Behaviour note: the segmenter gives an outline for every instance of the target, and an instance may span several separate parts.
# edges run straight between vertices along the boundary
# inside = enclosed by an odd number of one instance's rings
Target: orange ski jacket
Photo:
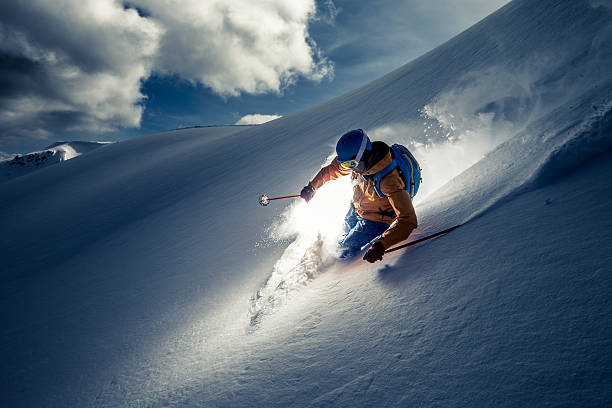
[[[389,229],[384,233],[379,241],[386,249],[406,239],[417,226],[417,217],[405,184],[397,169],[393,170],[381,179],[380,188],[385,197],[381,197],[376,193],[372,176],[390,164],[392,160],[391,153],[387,152],[383,158],[366,171],[361,174],[356,173],[351,170],[343,168],[335,157],[332,163],[322,168],[309,184],[316,190],[327,182],[350,174],[353,181],[353,204],[358,215],[363,218],[372,221],[385,223],[390,225]]]

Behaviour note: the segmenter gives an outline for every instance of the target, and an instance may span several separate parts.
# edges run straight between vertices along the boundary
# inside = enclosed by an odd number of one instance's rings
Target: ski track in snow
[[[464,218],[455,217],[451,223],[465,224],[507,203],[518,196],[557,180],[588,161],[612,150],[612,115],[611,102],[594,107],[590,102],[586,108],[588,113],[590,109],[594,111],[578,124],[572,124],[567,127],[557,124],[556,136],[563,140],[554,147],[547,146],[546,149],[551,151],[544,159],[540,159],[540,165],[531,173],[524,173],[496,193],[488,192],[488,199],[478,206],[471,206],[473,212],[463,216]],[[266,315],[281,307],[292,295],[319,275],[323,269],[330,266],[330,262],[323,259],[322,240],[320,236],[303,254],[297,264],[285,270],[280,265],[284,257],[295,248],[290,246],[262,287],[249,299],[249,324],[251,330],[257,327]],[[498,147],[507,156],[506,150],[517,144],[525,146],[524,137],[529,137],[533,140],[544,137],[536,130],[537,126],[532,126]],[[438,223],[427,226],[421,225],[409,239],[411,241],[442,229]],[[549,133],[548,141],[556,141]],[[558,115],[556,110],[552,116]]]
[[[564,126],[564,121],[558,121],[554,136],[550,136],[550,129],[547,141],[544,135],[533,126],[500,147],[501,152],[512,148],[512,144],[526,146],[525,140],[528,136],[533,144],[542,144],[545,148],[540,147],[540,151],[550,151],[550,153],[540,154],[544,158],[536,158],[532,164],[525,167],[524,171],[498,191],[494,192],[488,191],[488,198],[474,211],[463,219],[461,223],[467,223],[507,203],[520,195],[554,182],[558,181],[580,167],[597,158],[612,151],[612,102],[608,102],[600,106],[594,106],[594,113],[590,114],[591,102],[585,106],[586,119]],[[556,113],[545,119],[549,121],[555,117]],[[514,154],[530,154],[524,151],[519,151]],[[476,166],[476,171],[482,170]]]
[[[283,268],[283,259],[294,249],[295,243],[289,246],[262,287],[249,300],[249,308],[248,313],[250,330],[256,329],[264,317],[282,306],[288,299],[320,274],[326,268],[331,266],[335,259],[332,255],[326,254],[322,237],[318,236],[314,243],[304,251],[295,265]]]

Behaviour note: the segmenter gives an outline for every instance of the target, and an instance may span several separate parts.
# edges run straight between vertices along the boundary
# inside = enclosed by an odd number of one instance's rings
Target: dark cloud
[[[333,72],[333,65],[320,52],[308,34],[308,23],[314,17],[315,0],[272,0],[261,4],[247,0],[184,0],[179,5],[159,0],[60,0],[53,2],[41,0],[0,2],[0,147],[19,138],[43,138],[60,131],[102,132],[124,127],[136,127],[140,125],[145,97],[141,92],[141,85],[153,72],[203,84],[222,95],[238,95],[242,93],[278,93],[301,76],[317,81]],[[331,1],[328,8],[330,17],[334,12]]]
[[[124,127],[139,127],[146,98],[141,91],[142,83],[153,73],[204,85],[217,94],[228,96],[244,94],[281,93],[302,77],[316,82],[334,75],[334,64],[326,55],[342,60],[344,75],[380,74],[406,61],[408,55],[416,55],[445,40],[454,21],[463,28],[501,4],[504,0],[466,0],[459,3],[453,0],[407,0],[403,2],[384,0],[377,2],[337,0],[271,0],[264,2],[245,0],[183,0],[180,5],[162,0],[60,0],[52,2],[44,0],[0,1],[0,147],[19,138],[43,138],[62,131],[104,132]],[[316,44],[309,32],[314,23],[327,27]],[[437,15],[450,15],[447,19],[435,19]]]
[[[0,147],[22,138],[29,139],[47,138],[56,132],[70,130],[101,132],[124,126],[138,126],[142,112],[140,87],[142,79],[150,74],[162,30],[153,22],[143,18],[133,9],[125,9],[113,0],[85,1],[64,0],[51,3],[40,0],[32,0],[25,2],[1,2],[0,7]]]
[[[14,97],[20,94],[32,92],[33,88],[40,82],[39,78],[41,74],[41,65],[36,62],[22,56],[17,56],[4,53],[0,53],[0,102],[6,98]]]
[[[60,100],[64,97],[59,86],[58,82],[54,80],[53,74],[47,71],[45,64],[20,55],[16,55],[0,52],[0,108],[6,108],[15,98],[39,95],[45,95],[49,98],[56,100]]]

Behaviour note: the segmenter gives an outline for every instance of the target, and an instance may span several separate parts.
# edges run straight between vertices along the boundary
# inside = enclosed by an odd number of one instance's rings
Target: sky
[[[41,149],[59,140],[84,140],[115,141],[178,128],[209,125],[254,124],[286,115],[317,104],[363,85],[401,66],[454,36],[505,4],[508,0],[259,0],[129,0],[32,0],[25,2],[0,2],[0,153],[23,153]]]

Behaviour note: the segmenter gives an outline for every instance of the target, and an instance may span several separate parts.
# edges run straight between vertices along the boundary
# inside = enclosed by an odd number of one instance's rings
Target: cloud
[[[117,0],[32,0],[25,2],[1,2],[0,7],[0,145],[26,138],[48,138],[54,133],[64,131],[106,132],[122,127],[139,127],[146,97],[141,92],[141,85],[153,72],[176,76],[194,83],[201,83],[224,97],[244,93],[279,93],[302,77],[316,82],[333,75],[333,63],[323,55],[308,33],[308,24],[316,10],[314,0],[252,2],[248,0],[191,0],[175,1],[157,0],[121,2]]]
[[[249,114],[244,116],[235,123],[237,125],[252,125],[261,124],[283,117],[280,115],[276,115],[254,114]]]
[[[144,97],[140,92],[140,81],[150,74],[154,57],[158,50],[158,43],[163,30],[157,23],[141,18],[135,10],[127,10],[110,0],[69,1],[59,0],[52,3],[40,0],[32,0],[27,2],[3,2],[0,9],[0,142],[6,143],[21,138],[46,138],[56,131],[73,130],[104,131],[116,126],[139,126],[142,109],[141,103]]]
[[[285,87],[294,83],[299,76],[318,81],[333,72],[333,64],[321,55],[308,33],[308,23],[316,11],[314,0],[271,0],[264,2],[254,2],[250,0],[184,0],[176,3],[163,0],[144,0],[131,2],[146,9],[153,19],[161,24],[167,30],[161,41],[161,49],[156,58],[156,69],[166,74],[177,74],[183,78],[204,84],[221,95],[237,95],[243,92],[254,94],[280,91]]]
[[[325,23],[334,26],[337,16],[341,13],[342,9],[336,6],[333,0],[320,0],[318,6],[317,20],[323,21]]]

